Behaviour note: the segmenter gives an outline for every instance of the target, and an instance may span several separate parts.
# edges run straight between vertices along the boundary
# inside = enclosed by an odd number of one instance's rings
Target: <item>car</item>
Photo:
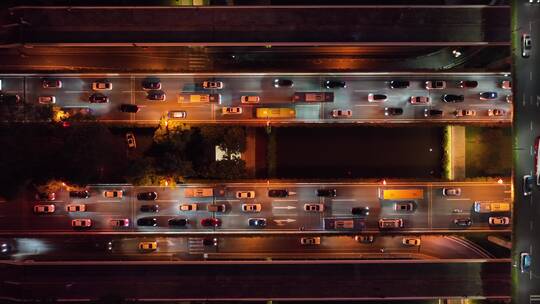
[[[530,175],[527,175],[523,176],[523,194],[524,196],[528,196],[532,194],[532,189],[534,182],[534,178]]]
[[[136,140],[134,134],[131,132],[127,132],[125,136],[126,138],[126,142],[128,146],[128,148],[133,149],[137,148],[136,147]]]
[[[130,220],[126,218],[124,219],[112,219],[110,222],[111,226],[116,227],[129,227]]]
[[[1,242],[0,245],[0,255],[7,255],[13,252],[14,250],[14,245],[9,242]]]
[[[140,207],[140,211],[143,212],[150,212],[155,213],[159,212],[159,205],[155,204],[157,205],[141,205]]]
[[[386,107],[384,110],[385,117],[386,116],[398,116],[403,114],[403,109],[401,108],[390,107]]]
[[[205,89],[223,89],[224,85],[223,86],[223,82],[219,81],[205,81],[202,83],[202,87]]]
[[[442,195],[445,196],[460,196],[461,194],[461,188],[458,188],[454,187],[452,188],[443,188],[442,191]]]
[[[488,112],[488,116],[501,116],[505,115],[506,112],[504,110],[500,109],[488,109],[487,114]]]
[[[137,113],[140,109],[137,105],[133,104],[121,104],[120,106],[120,110],[121,112],[132,113]]]
[[[403,202],[396,202],[394,205],[394,210],[399,212],[406,211],[404,212],[414,211],[414,202],[405,201]]]
[[[430,102],[430,98],[427,96],[411,96],[410,99],[410,103],[413,104],[425,104]]]
[[[463,80],[465,81],[461,81],[458,83],[458,87],[463,88],[474,88],[478,87],[478,81],[468,80]]]
[[[168,225],[171,226],[180,227],[184,227],[188,225],[189,224],[189,220],[185,218],[173,218],[168,220]]]
[[[471,109],[459,109],[453,112],[456,117],[471,116],[476,116],[476,111]]]
[[[91,219],[73,219],[71,222],[71,226],[75,228],[89,228],[92,226],[92,222]]]
[[[43,104],[55,104],[56,102],[56,97],[54,96],[39,96],[38,99],[38,103]]]
[[[284,189],[270,189],[272,190],[268,190],[268,197],[287,197],[289,194],[288,190]]]
[[[442,117],[444,113],[443,110],[435,109],[425,109],[424,112],[424,116],[427,117]]]
[[[218,218],[203,218],[201,221],[201,225],[205,227],[217,227],[221,226],[221,220]]]
[[[368,102],[383,102],[387,101],[387,95],[381,94],[377,94],[372,93],[368,94]]]
[[[350,109],[333,109],[331,113],[333,118],[344,118],[351,117],[352,115],[352,110]]]
[[[149,226],[156,227],[158,223],[156,218],[146,217],[142,218],[139,218],[137,221],[137,225],[140,226]]]
[[[243,199],[251,199],[255,198],[255,191],[237,191],[236,194],[236,198]]]
[[[532,40],[530,35],[526,33],[523,33],[521,39],[522,57],[526,58],[530,57],[532,46]]]
[[[267,224],[267,220],[264,218],[249,218],[248,221],[248,225],[251,227],[261,227],[261,228],[266,226]]]
[[[513,101],[513,95],[509,94],[508,96],[507,94],[505,99],[507,103],[512,103]]]
[[[531,258],[529,253],[523,252],[521,253],[520,254],[520,269],[521,273],[525,273],[530,271],[531,262]]]
[[[142,251],[153,251],[157,250],[158,246],[157,242],[153,241],[154,242],[140,242],[138,245],[138,249]]]
[[[69,212],[85,212],[86,210],[86,205],[84,204],[68,204],[70,205],[66,205],[66,211]]]
[[[54,192],[39,192],[35,195],[35,199],[37,200],[41,200],[54,201],[56,198],[56,193]]]
[[[404,223],[403,219],[399,218],[382,218],[380,219],[379,220],[379,227],[381,230],[392,229],[396,229],[403,228],[404,224]]]
[[[146,91],[162,90],[162,85],[160,81],[161,80],[153,79],[147,79],[142,82],[142,89]]]
[[[316,191],[316,195],[319,197],[336,197],[337,195],[337,190],[335,189],[317,189]]]
[[[241,96],[240,101],[245,104],[258,103],[260,102],[260,97],[258,96]]]
[[[402,241],[403,244],[409,246],[420,246],[421,242],[420,238],[403,238]]]
[[[410,86],[410,82],[409,81],[397,80],[392,80],[394,81],[390,81],[390,88],[394,89],[403,88],[408,88]]]
[[[197,211],[197,204],[193,203],[191,204],[181,204],[180,207],[180,211]]]
[[[453,223],[457,226],[462,227],[470,227],[472,224],[472,220],[469,218],[456,218],[458,219],[454,219]]]
[[[245,212],[260,212],[262,208],[261,205],[262,204],[242,204],[241,207],[242,211]]]
[[[493,100],[497,98],[498,96],[497,92],[482,92],[478,94],[480,95],[479,96],[480,100]]]
[[[89,191],[85,190],[72,190],[74,191],[69,191],[69,196],[73,198],[75,198],[86,199],[90,197],[90,195]]]
[[[151,191],[150,192],[146,192],[138,193],[137,195],[137,199],[140,200],[155,200],[159,197],[158,196],[157,192]]]
[[[16,94],[5,94],[1,92],[0,93],[0,104],[13,105],[14,105],[20,102],[21,100],[20,96]]]
[[[214,247],[218,245],[218,238],[215,238],[207,237],[203,239],[202,244],[205,246],[214,246]]]
[[[303,245],[320,245],[321,241],[321,238],[319,237],[302,237],[300,240],[300,244]]]
[[[446,94],[444,94],[441,98],[443,102],[452,103],[464,102],[464,95]]]
[[[33,208],[34,213],[41,214],[50,213],[54,213],[55,209],[55,205],[53,204],[44,204],[40,205],[34,205]]]
[[[222,114],[226,115],[227,114],[241,114],[243,113],[243,109],[240,107],[223,107],[222,110]]]
[[[208,205],[207,206],[207,211],[210,212],[226,212],[227,208],[225,204],[210,204]]]
[[[61,80],[51,79],[43,79],[42,82],[42,88],[62,88],[62,84],[63,84]]]
[[[496,226],[503,226],[508,225],[510,224],[510,220],[509,217],[489,217],[488,220],[489,225]]]
[[[303,209],[305,210],[303,211],[314,212],[323,212],[324,210],[324,204],[304,204]]]
[[[505,80],[501,82],[501,87],[502,89],[511,90],[512,88],[512,82],[509,80]]]
[[[324,83],[324,87],[325,87],[328,89],[345,88],[346,88],[346,83],[345,81],[333,80],[326,80]]]
[[[184,111],[180,110],[178,111],[169,111],[168,113],[168,117],[172,119],[182,119],[187,117],[187,111]]]
[[[95,93],[91,95],[90,94],[89,101],[91,103],[108,103],[109,101],[109,97],[103,94],[99,93]]]
[[[446,82],[441,80],[432,80],[430,81],[426,81],[425,83],[425,87],[427,90],[438,89],[445,89],[446,87]]]
[[[156,101],[165,101],[166,99],[166,93],[163,91],[149,91],[147,94],[147,100]]]
[[[291,88],[294,86],[294,82],[292,80],[288,79],[279,79],[279,78],[274,80],[274,87],[277,88],[283,87],[287,88]]]
[[[122,198],[123,196],[123,190],[108,190],[103,192],[103,196],[106,198]]]
[[[107,90],[112,90],[112,83],[108,81],[97,81],[92,83],[92,90],[96,91]]]
[[[374,241],[374,236],[372,235],[356,235],[354,239],[358,242],[361,243],[367,244],[375,242]]]
[[[366,206],[367,207],[352,207],[351,210],[351,214],[354,215],[361,216],[365,216],[369,215],[369,212],[370,208]]]

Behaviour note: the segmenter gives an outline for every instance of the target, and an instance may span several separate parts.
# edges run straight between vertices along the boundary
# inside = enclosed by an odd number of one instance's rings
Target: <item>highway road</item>
[[[155,124],[170,111],[186,111],[187,117],[180,120],[189,123],[281,124],[286,123],[408,123],[416,122],[445,123],[510,123],[512,118],[512,104],[506,100],[511,97],[511,90],[502,88],[502,81],[511,79],[508,73],[437,73],[433,74],[375,73],[319,74],[302,73],[280,74],[162,74],[158,75],[138,74],[93,74],[25,75],[0,75],[3,92],[19,95],[29,102],[37,102],[39,96],[55,96],[57,106],[68,108],[90,108],[100,122],[121,123]],[[105,79],[112,83],[112,91],[99,91],[110,98],[110,102],[105,104],[92,104],[87,101],[92,93],[92,82]],[[159,79],[166,97],[166,101],[151,101],[147,99],[147,92],[142,89],[142,82],[148,78]],[[334,92],[334,102],[293,102],[294,92]],[[295,109],[295,118],[256,118],[256,109],[265,107]],[[192,94],[220,94],[222,103],[178,103],[179,93]],[[62,89],[43,89],[41,82],[45,78],[62,80]],[[446,80],[446,89],[426,90],[424,83],[429,80]],[[323,84],[327,80],[340,80],[346,82],[346,89],[326,89]],[[202,83],[207,80],[223,81],[224,89],[202,89]],[[389,83],[393,80],[410,80],[410,87],[406,89],[391,89]],[[454,103],[441,101],[443,94],[464,95],[464,102]],[[120,104],[136,104],[142,109],[137,113],[124,113],[119,110]],[[274,82],[276,78],[293,80],[293,88],[274,88]],[[410,99],[412,95],[430,97],[430,102],[425,104],[411,104]],[[255,104],[244,104],[240,103],[241,96],[260,96],[260,102]],[[398,116],[385,116],[385,107],[403,108],[403,114]],[[385,94],[388,100],[383,102],[368,102],[368,94]],[[478,82],[478,87],[465,89],[458,86],[461,80],[473,80]],[[242,114],[222,114],[222,107],[242,107]],[[332,117],[332,110],[351,110],[351,116],[338,118]],[[481,92],[496,92],[498,97],[488,101],[479,98]],[[425,116],[425,110],[438,109],[443,111],[443,116]],[[474,110],[476,115],[456,117],[455,112],[462,110]],[[488,116],[489,109],[501,110],[501,116]]]
[[[137,234],[240,234],[313,233],[330,233],[379,232],[378,224],[379,218],[401,218],[404,222],[403,232],[414,233],[472,231],[476,232],[511,231],[509,226],[490,227],[487,222],[490,213],[474,213],[473,206],[474,201],[511,201],[511,183],[501,182],[466,182],[400,183],[394,182],[384,185],[380,183],[281,183],[277,182],[259,183],[235,183],[214,186],[215,196],[194,198],[185,197],[185,190],[195,187],[210,187],[206,185],[194,185],[174,187],[133,187],[129,185],[92,185],[88,187],[90,199],[71,199],[66,191],[57,192],[56,200],[48,202],[41,201],[37,202],[31,197],[18,201],[12,201],[0,204],[0,210],[3,220],[0,224],[1,234],[24,233],[32,235],[63,234],[92,234],[104,232],[123,234],[130,233]],[[353,218],[352,207],[369,207],[369,214],[365,219],[366,227],[336,230],[324,226],[324,218]],[[412,211],[395,211],[394,206],[400,199],[386,200],[380,198],[383,189],[417,189],[421,191],[420,199],[407,199],[414,207]],[[72,219],[92,219],[92,227],[85,230],[74,230],[71,226]],[[35,214],[32,207],[37,204],[55,204],[55,213]],[[159,195],[155,201],[137,201],[136,193],[155,191]],[[221,227],[202,227],[201,220],[206,218],[219,218],[222,222]],[[261,203],[261,212],[242,212],[241,205],[247,203]],[[140,218],[156,218],[158,227],[146,227],[135,225]],[[168,220],[174,218],[188,219],[189,223],[184,227],[177,228],[168,226]],[[461,228],[452,223],[455,218],[471,218],[473,227]],[[462,192],[460,196],[442,196],[443,187],[459,187]],[[316,189],[337,189],[337,197],[317,197]],[[290,192],[288,197],[268,197],[269,189],[285,189]],[[247,222],[251,218],[264,218],[267,222],[266,227],[250,227]],[[123,190],[123,198],[105,198],[102,193],[107,190]],[[255,191],[255,199],[236,199],[236,191]],[[67,204],[85,204],[86,212],[66,212]],[[113,227],[110,221],[114,219],[129,219],[129,227]],[[322,212],[304,210],[304,204],[323,204],[324,208]],[[144,205],[159,205],[159,213],[143,212],[139,209]],[[180,211],[180,204],[197,204],[197,211]],[[207,212],[209,205],[225,205],[225,212]],[[502,212],[497,216],[510,216],[510,212]]]

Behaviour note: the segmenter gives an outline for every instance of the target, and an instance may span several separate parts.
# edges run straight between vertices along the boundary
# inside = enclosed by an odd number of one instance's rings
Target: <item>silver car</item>
[[[532,46],[532,42],[531,38],[529,34],[522,34],[522,40],[521,38],[522,46],[522,57],[526,58],[530,57]]]

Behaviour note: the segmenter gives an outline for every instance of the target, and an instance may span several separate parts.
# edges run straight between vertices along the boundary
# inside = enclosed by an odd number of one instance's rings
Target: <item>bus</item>
[[[294,96],[293,97],[293,102],[333,102],[334,100],[334,93],[332,92],[295,92]]]
[[[291,108],[257,108],[256,111],[256,117],[259,118],[295,118],[296,114],[295,110]]]
[[[379,189],[379,199],[386,200],[408,200],[423,199],[424,197],[423,189]]]
[[[178,103],[207,103],[211,102],[220,104],[221,102],[221,95],[219,94],[198,94],[184,93],[180,93],[178,96]]]

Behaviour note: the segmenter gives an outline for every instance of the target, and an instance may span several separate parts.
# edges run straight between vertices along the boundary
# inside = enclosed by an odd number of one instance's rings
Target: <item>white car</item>
[[[36,205],[33,207],[34,213],[39,213],[37,214],[46,213],[54,213],[55,209],[55,205],[51,204],[47,205]]]
[[[511,95],[507,95],[506,98],[505,97],[507,103],[512,103],[513,101],[513,95],[509,94]]]
[[[456,110],[454,113],[456,117],[471,116],[476,116],[476,111],[471,109],[458,109],[460,110]]]
[[[236,198],[242,199],[247,198],[255,198],[255,191],[237,191],[236,194]]]
[[[66,211],[69,212],[85,212],[86,210],[86,205],[84,204],[70,204],[66,206]]]
[[[404,245],[411,246],[420,246],[421,242],[420,238],[403,238],[402,242]]]
[[[304,211],[312,212],[323,212],[324,210],[324,204],[304,204],[303,209],[304,207]]]
[[[96,91],[111,90],[112,90],[112,84],[113,83],[104,81],[102,82],[93,82],[92,85],[92,90]]]
[[[372,93],[368,94],[368,102],[384,102],[388,100],[387,95],[381,94],[377,94]]]
[[[71,223],[72,227],[77,228],[87,228],[92,226],[92,222],[91,219],[73,219]]]
[[[241,107],[223,107],[222,110],[222,114],[226,115],[227,114],[242,114],[243,111]]]
[[[305,245],[319,245],[321,242],[321,238],[319,237],[302,237],[300,240],[300,244]]]
[[[489,225],[496,226],[501,226],[508,225],[510,224],[510,220],[509,217],[489,217],[488,221]]]
[[[241,103],[248,104],[255,103],[259,103],[260,101],[260,97],[258,96],[241,96]]]
[[[261,205],[262,204],[242,204],[241,207],[243,212],[260,212],[262,208]]]
[[[521,44],[522,50],[522,57],[526,58],[530,57],[532,46],[532,42],[531,37],[529,34],[523,33],[525,34],[522,34]]]
[[[108,190],[103,192],[103,196],[106,198],[122,198],[123,196],[123,190]]]
[[[223,89],[223,82],[219,81],[204,81],[202,85],[203,88],[208,89]]]
[[[460,196],[461,194],[461,188],[443,188],[442,191],[443,196]]]
[[[197,204],[193,203],[191,204],[181,204],[180,207],[180,211],[197,211]]]
[[[140,242],[138,245],[138,249],[142,251],[152,251],[157,250],[158,245],[157,242]]]
[[[180,119],[188,117],[187,116],[187,112],[185,111],[170,111],[168,114],[169,118],[180,118]]]
[[[510,80],[504,80],[503,82],[502,80],[501,87],[502,89],[511,90],[512,88],[512,84]]]
[[[43,104],[54,104],[56,103],[56,99],[55,96],[39,96],[38,99],[38,103]]]
[[[352,115],[352,110],[348,109],[335,109],[333,110],[332,111],[332,117],[335,118],[344,118],[351,117]]]
[[[501,109],[488,109],[488,116],[501,116],[505,115],[505,111]]]
[[[425,104],[430,102],[430,98],[426,96],[411,96],[410,99],[410,103],[413,104]]]
[[[446,87],[446,81],[436,80],[434,81],[426,81],[425,83],[425,87],[427,90],[438,89],[445,89]]]

